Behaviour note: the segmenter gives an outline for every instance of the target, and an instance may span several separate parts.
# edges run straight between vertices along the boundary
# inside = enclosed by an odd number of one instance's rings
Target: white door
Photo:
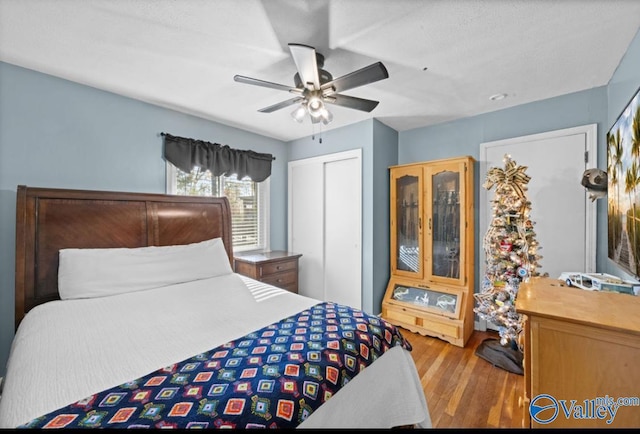
[[[586,168],[597,167],[596,143],[597,137],[597,125],[593,124],[585,126],[488,143],[481,144],[480,173],[480,240],[486,232],[492,213],[490,201],[494,196],[494,188],[489,192],[483,187],[488,169],[492,167],[504,167],[503,156],[508,153],[518,165],[528,166],[526,172],[531,178],[528,184],[527,196],[531,203],[531,217],[542,257],[538,271],[542,274],[549,273],[549,277],[556,278],[564,271],[595,272],[596,218],[596,204],[589,200],[587,192],[581,184],[582,174]],[[485,268],[484,249],[480,245],[480,284],[484,276]]]
[[[322,165],[316,164],[299,164],[293,165],[289,162],[289,235],[288,250],[303,255],[299,260],[299,294],[320,300],[324,299],[324,253],[321,247],[324,243],[323,234],[323,186],[322,182],[324,169]]]
[[[361,255],[360,241],[361,237],[360,220],[361,209],[360,200],[360,179],[359,170],[360,162],[358,158],[349,158],[324,163],[325,197],[325,253],[325,299],[357,308],[361,308]],[[358,180],[354,179],[354,172],[358,172]]]
[[[362,303],[361,272],[361,151],[357,150],[289,162],[289,250],[303,255],[299,261],[299,294],[314,298],[360,308]]]

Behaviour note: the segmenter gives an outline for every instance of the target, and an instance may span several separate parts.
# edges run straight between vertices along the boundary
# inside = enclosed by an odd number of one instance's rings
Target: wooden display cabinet
[[[474,271],[473,158],[469,156],[390,167],[391,197],[391,277],[382,304],[382,316],[392,323],[418,333],[440,338],[459,346],[464,346],[473,330],[473,291]]]

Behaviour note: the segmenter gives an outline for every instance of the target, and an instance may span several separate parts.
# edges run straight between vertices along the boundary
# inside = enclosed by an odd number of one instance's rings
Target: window
[[[188,174],[167,162],[167,193],[181,195],[218,196],[226,196],[230,203],[232,222],[232,238],[234,251],[243,251],[269,248],[268,226],[269,204],[269,179],[259,183],[254,182],[247,178],[238,180],[236,175],[213,177],[209,171],[204,171],[196,167]]]

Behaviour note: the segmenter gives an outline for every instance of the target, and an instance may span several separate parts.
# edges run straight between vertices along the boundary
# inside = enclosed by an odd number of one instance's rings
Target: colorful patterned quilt
[[[319,303],[311,308],[214,349],[158,370],[143,377],[93,395],[24,424],[18,428],[290,428],[297,426],[359,373],[389,349],[399,345],[410,351],[411,347],[394,326],[382,319],[348,307],[331,303]]]

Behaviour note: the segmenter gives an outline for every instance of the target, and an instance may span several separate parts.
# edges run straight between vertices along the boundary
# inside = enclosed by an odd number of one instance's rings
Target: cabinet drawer
[[[384,317],[391,321],[398,321],[410,325],[416,325],[416,316],[414,315],[400,312],[393,309],[387,309]]]
[[[297,259],[295,260],[291,260],[276,262],[268,263],[260,266],[259,277],[267,277],[272,274],[286,271],[291,270],[295,270],[297,266]]]
[[[417,318],[417,325],[433,332],[447,336],[450,336],[456,339],[460,337],[460,327],[456,324],[448,324],[436,321],[431,320],[426,318]]]
[[[269,276],[261,278],[260,281],[276,286],[281,287],[294,284],[296,283],[296,270],[292,270],[283,273],[279,273]]]

